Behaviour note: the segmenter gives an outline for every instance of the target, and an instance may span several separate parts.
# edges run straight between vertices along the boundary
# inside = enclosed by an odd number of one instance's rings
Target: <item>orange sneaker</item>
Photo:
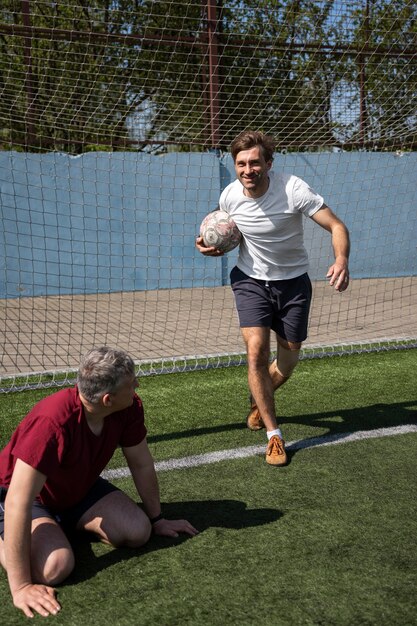
[[[263,429],[265,426],[259,411],[255,403],[251,400],[251,408],[247,416],[246,421],[247,426],[250,430],[255,431]]]
[[[269,441],[266,452],[266,463],[276,466],[284,466],[287,462],[287,456],[285,450],[285,443],[283,439],[276,435],[273,435]]]

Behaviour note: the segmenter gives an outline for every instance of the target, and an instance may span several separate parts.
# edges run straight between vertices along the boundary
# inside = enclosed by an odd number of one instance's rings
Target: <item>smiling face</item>
[[[250,149],[241,151],[237,153],[234,165],[237,176],[244,188],[244,194],[249,197],[256,198],[262,196],[268,190],[269,184],[269,178],[268,173],[272,165],[272,161],[266,161],[260,147],[257,146]]]

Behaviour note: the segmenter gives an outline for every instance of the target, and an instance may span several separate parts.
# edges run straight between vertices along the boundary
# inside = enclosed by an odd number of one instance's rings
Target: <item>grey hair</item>
[[[133,360],[126,352],[103,346],[89,351],[85,354],[80,364],[77,377],[77,384],[80,392],[86,400],[94,404],[98,403],[103,395],[107,393],[114,393],[118,388],[127,378],[135,375],[135,366]]]

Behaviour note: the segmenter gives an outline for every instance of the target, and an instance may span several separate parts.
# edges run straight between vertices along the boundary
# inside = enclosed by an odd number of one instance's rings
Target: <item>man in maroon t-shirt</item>
[[[198,532],[187,520],[167,520],[162,516],[158,484],[153,459],[147,445],[142,402],[135,392],[137,382],[134,363],[125,352],[103,347],[89,351],[79,367],[77,384],[74,388],[62,390],[40,401],[19,425],[8,444],[0,453],[0,562],[7,571],[14,604],[28,616],[56,614],[60,609],[53,586],[63,581],[74,568],[74,554],[63,528],[69,528],[94,533],[101,541],[117,546],[140,547],[149,540],[152,529],[156,534],[175,537],[182,531],[192,536]],[[100,476],[118,445],[122,448],[143,506],[143,510],[125,494]]]

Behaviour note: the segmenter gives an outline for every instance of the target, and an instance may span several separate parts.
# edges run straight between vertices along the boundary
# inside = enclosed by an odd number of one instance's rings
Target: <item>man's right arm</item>
[[[41,490],[46,479],[45,475],[18,459],[16,462],[6,499],[4,545],[7,573],[11,592],[15,606],[23,611],[27,617],[33,617],[33,610],[41,615],[46,616],[59,610],[59,605],[55,599],[53,589],[45,585],[36,585],[32,581],[30,557],[31,547],[31,511],[33,501]]]

